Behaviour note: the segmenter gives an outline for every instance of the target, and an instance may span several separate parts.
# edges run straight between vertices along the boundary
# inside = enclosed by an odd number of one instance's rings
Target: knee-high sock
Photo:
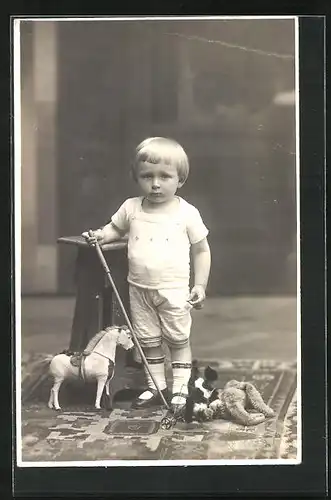
[[[172,369],[173,379],[172,392],[173,396],[171,402],[174,404],[181,404],[185,401],[184,397],[188,394],[188,384],[191,374],[191,352],[190,347],[186,346],[182,348],[171,349],[172,365]]]
[[[165,377],[165,359],[164,355],[159,357],[146,357],[150,370],[160,389],[161,390],[165,389],[167,385]],[[154,390],[157,389],[147,369],[144,367],[145,374],[147,382],[148,387]],[[152,397],[153,393],[149,390],[145,390],[139,397],[141,399],[148,399]]]
[[[173,381],[172,392],[173,397],[172,398],[172,403],[177,404],[181,404],[184,397],[188,395],[188,382],[190,378],[191,372],[191,363],[187,362],[188,363],[176,362],[172,362]]]

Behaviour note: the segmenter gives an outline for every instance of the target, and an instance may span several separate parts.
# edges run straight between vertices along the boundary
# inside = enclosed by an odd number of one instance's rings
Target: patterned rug
[[[218,371],[218,387],[223,387],[227,381],[233,378],[252,382],[262,394],[264,399],[276,412],[276,416],[254,427],[244,427],[225,420],[217,420],[206,423],[177,423],[175,427],[169,430],[161,429],[160,422],[165,413],[164,409],[159,407],[152,410],[131,410],[129,397],[132,398],[136,389],[123,389],[115,402],[115,409],[111,412],[104,410],[98,411],[93,409],[94,388],[75,387],[76,401],[69,398],[75,393],[64,390],[60,397],[63,409],[60,413],[46,408],[50,384],[45,369],[40,367],[40,361],[35,360],[35,369],[44,383],[39,385],[39,390],[32,391],[34,384],[30,368],[29,383],[23,378],[22,437],[22,461],[27,462],[99,461],[108,460],[213,460],[297,459],[296,364],[270,361],[242,360],[215,362],[208,361],[200,362],[202,366],[210,365]]]

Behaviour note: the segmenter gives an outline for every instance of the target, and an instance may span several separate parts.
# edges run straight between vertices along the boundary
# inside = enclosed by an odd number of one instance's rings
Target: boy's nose
[[[155,189],[159,187],[160,185],[159,180],[156,178],[157,179],[153,179],[152,188]]]

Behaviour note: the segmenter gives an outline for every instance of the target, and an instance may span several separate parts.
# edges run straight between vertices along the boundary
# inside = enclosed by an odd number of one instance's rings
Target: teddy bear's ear
[[[206,379],[207,380],[211,382],[217,380],[218,376],[217,371],[212,368],[209,365],[205,368],[204,375]]]

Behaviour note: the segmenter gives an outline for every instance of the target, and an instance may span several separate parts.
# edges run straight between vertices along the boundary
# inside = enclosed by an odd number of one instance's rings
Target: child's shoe
[[[148,388],[146,392],[148,391],[152,394],[151,397],[146,398],[142,398],[139,396],[132,404],[132,408],[137,409],[150,408],[148,407],[155,406],[159,406],[164,404],[157,390],[153,388]],[[161,391],[164,397],[167,402],[169,401],[169,393],[167,388],[166,388],[162,390]]]

